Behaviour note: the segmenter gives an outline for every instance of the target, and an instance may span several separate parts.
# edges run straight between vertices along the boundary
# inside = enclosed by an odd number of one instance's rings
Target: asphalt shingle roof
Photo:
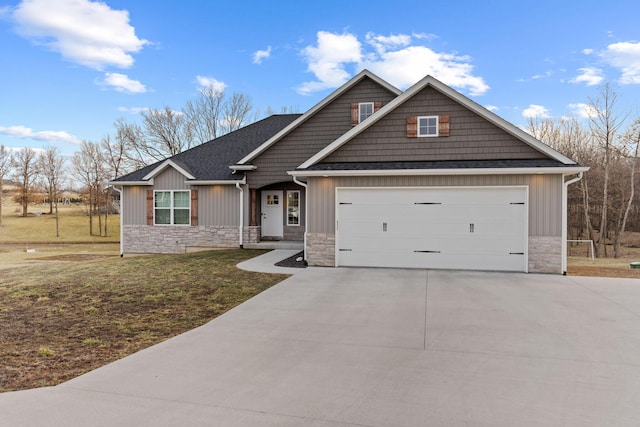
[[[273,115],[259,121],[173,156],[115,179],[115,182],[142,181],[144,177],[165,161],[169,159],[190,173],[198,180],[239,180],[243,175],[233,174],[229,166],[236,164],[242,158],[287,126],[301,115],[299,114],[283,114],[281,115]]]

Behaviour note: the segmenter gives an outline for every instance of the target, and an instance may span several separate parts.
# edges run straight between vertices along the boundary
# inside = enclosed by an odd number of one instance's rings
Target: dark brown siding
[[[351,103],[356,102],[382,102],[384,106],[396,96],[367,77],[359,83],[319,111],[299,127],[286,136],[251,162],[259,168],[255,171],[248,173],[248,183],[251,188],[258,188],[273,183],[292,180],[286,172],[294,169],[323,148],[351,129]]]
[[[345,162],[415,161],[511,159],[525,159],[546,158],[544,155],[431,87],[427,87],[390,113],[385,117],[323,160],[322,163]],[[450,136],[438,137],[407,138],[407,118],[411,116],[428,116],[431,115],[449,115],[450,125]]]

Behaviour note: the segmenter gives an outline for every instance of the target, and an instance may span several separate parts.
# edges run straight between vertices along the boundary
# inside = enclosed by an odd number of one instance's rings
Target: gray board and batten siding
[[[335,199],[337,187],[430,187],[453,186],[461,187],[468,186],[502,186],[509,185],[528,186],[529,190],[528,217],[529,236],[549,236],[560,237],[562,233],[562,174],[537,174],[535,175],[495,175],[417,176],[325,177],[311,177],[308,181],[310,198],[309,203],[315,209],[307,216],[307,229],[309,233],[324,233],[333,234],[335,230]]]
[[[396,95],[367,77],[306,120],[303,125],[296,128],[250,162],[258,168],[247,174],[247,182],[250,188],[259,188],[270,184],[292,180],[287,172],[295,169],[312,156],[351,129],[351,104],[362,102],[380,102],[384,105],[394,99]]]
[[[534,159],[543,159],[547,156],[491,123],[432,87],[426,87],[387,115],[324,159],[322,163],[361,162],[386,162],[422,160],[429,161],[462,160]],[[450,137],[429,137],[407,138],[407,117],[416,116],[429,116],[448,115],[450,122]]]

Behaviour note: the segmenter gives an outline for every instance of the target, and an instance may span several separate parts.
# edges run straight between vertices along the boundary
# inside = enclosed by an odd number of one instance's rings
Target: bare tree
[[[157,161],[179,153],[191,147],[191,136],[182,112],[172,110],[169,106],[165,106],[163,110],[151,109],[142,113],[145,136],[145,144],[142,148],[146,155]]]
[[[2,205],[3,185],[4,177],[9,173],[11,166],[11,153],[6,149],[4,145],[0,145],[0,226],[2,226]]]
[[[117,137],[126,140],[127,150],[126,158],[128,163],[132,163],[138,168],[161,160],[240,128],[249,121],[258,117],[250,117],[253,109],[250,97],[244,94],[234,93],[231,98],[226,98],[225,92],[211,86],[200,90],[197,99],[187,101],[182,111],[177,111],[165,106],[162,110],[150,109],[142,113],[142,125],[133,124],[121,119],[115,122],[116,133]]]
[[[200,89],[198,97],[194,100],[188,100],[183,111],[192,136],[197,141],[201,143],[214,139],[220,135],[219,124],[225,92],[217,89],[213,86]]]
[[[61,184],[61,175],[63,170],[64,160],[57,147],[47,147],[40,155],[38,159],[38,164],[40,172],[43,177],[50,202],[50,206],[54,208],[56,231],[56,237],[59,237],[59,225],[58,206],[59,192]]]
[[[124,144],[125,149],[123,159],[125,169],[134,170],[142,168],[148,164],[149,162],[141,148],[145,145],[143,141],[145,137],[143,131],[137,124],[129,123],[124,119],[120,117],[114,124],[116,131],[114,138]]]
[[[640,118],[638,118],[628,127],[623,137],[624,143],[630,154],[629,194],[620,225],[616,233],[614,241],[614,258],[618,258],[620,255],[621,237],[625,232],[630,212],[633,204],[635,193],[635,180],[638,157],[640,153]]]
[[[37,156],[35,150],[25,147],[15,153],[12,157],[12,165],[16,179],[19,181],[21,188],[21,195],[20,199],[22,207],[22,216],[25,217],[28,215],[28,204],[31,193],[31,189],[38,172],[37,163]]]
[[[81,145],[81,149],[74,154],[72,161],[72,166],[71,173],[87,188],[88,194],[89,229],[90,235],[94,235],[93,222],[94,215],[98,208],[101,200],[102,188],[105,178],[104,165],[104,161],[99,144],[87,141],[83,141]],[[100,235],[102,231],[101,222],[101,217],[98,215]]]
[[[122,138],[117,134],[113,141],[109,135],[108,135],[103,138],[100,145],[102,150],[102,154],[106,167],[105,171],[107,179],[115,179],[120,175],[125,164],[127,145],[126,139]],[[111,204],[113,193],[113,186],[108,186],[106,195],[107,203],[105,207],[105,219],[104,232],[105,236],[108,236],[108,216],[111,208]]]
[[[595,247],[597,256],[599,256],[602,247],[604,244],[604,256],[607,256],[606,240],[608,232],[608,208],[610,161],[615,148],[618,131],[624,120],[615,111],[617,99],[617,94],[608,82],[600,88],[600,94],[595,98],[589,98],[589,104],[592,111],[589,126],[595,142],[600,146],[603,151],[603,179],[599,234]]]
[[[229,133],[238,129],[244,125],[247,118],[252,109],[252,102],[249,96],[239,93],[234,93],[230,99],[224,104],[224,117],[222,118],[223,128],[223,134]]]

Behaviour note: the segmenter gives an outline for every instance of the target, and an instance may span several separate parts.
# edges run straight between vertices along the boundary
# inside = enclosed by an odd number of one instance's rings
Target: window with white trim
[[[191,192],[182,190],[173,190],[169,191],[154,191],[154,225],[190,225],[190,210]]]
[[[367,102],[365,103],[359,103],[358,106],[358,112],[359,122],[363,121],[374,113],[374,103],[372,102]]]
[[[287,226],[296,226],[300,225],[300,191],[287,191]]]
[[[421,116],[417,118],[418,131],[417,136],[420,137],[438,137],[438,116]]]

